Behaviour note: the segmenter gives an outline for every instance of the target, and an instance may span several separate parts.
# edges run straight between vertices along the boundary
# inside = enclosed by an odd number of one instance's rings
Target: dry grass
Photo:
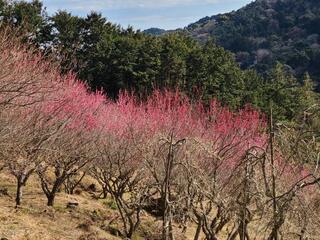
[[[12,240],[24,240],[31,239],[51,240],[92,239],[100,239],[115,240],[120,238],[115,237],[101,228],[108,223],[108,221],[116,216],[116,211],[107,208],[103,201],[98,201],[94,199],[87,193],[83,193],[79,195],[68,195],[60,192],[57,197],[55,207],[53,208],[46,207],[46,200],[38,185],[36,178],[31,178],[24,191],[22,206],[16,210],[14,202],[15,184],[14,179],[1,173],[0,178],[0,188],[8,188],[9,192],[9,196],[0,196],[0,238],[6,238]],[[79,202],[79,207],[75,209],[70,209],[66,208],[67,202]]]
[[[0,196],[0,239],[19,240],[120,240],[121,238],[110,234],[120,229],[120,222],[114,219],[118,219],[118,214],[113,205],[111,199],[103,200],[98,200],[86,191],[82,191],[79,195],[68,195],[62,192],[58,194],[53,208],[46,206],[46,198],[41,190],[37,177],[32,176],[23,190],[22,206],[15,210],[15,179],[5,173],[0,173],[0,189],[8,188],[9,196]],[[139,233],[132,240],[155,239],[153,236],[161,234],[161,221],[143,213],[142,220],[142,224],[139,229]],[[183,240],[193,239],[195,231],[195,226],[189,226],[186,236],[180,236],[177,234],[177,239]],[[68,202],[75,202],[79,203],[79,207],[72,209],[66,207]],[[94,182],[94,180],[86,178],[83,185],[88,185]],[[174,230],[178,233],[181,229],[177,228]],[[142,237],[146,235],[150,237]]]

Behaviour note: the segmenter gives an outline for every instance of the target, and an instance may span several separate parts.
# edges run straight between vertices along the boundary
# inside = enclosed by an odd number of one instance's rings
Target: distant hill
[[[158,28],[150,28],[143,31],[143,32],[147,34],[154,35],[156,36],[164,34],[166,31],[166,30]]]
[[[204,41],[211,37],[215,38],[218,44],[231,51],[236,54],[236,58],[243,68],[255,67],[259,72],[264,72],[269,69],[277,60],[291,67],[293,72],[300,75],[307,71],[315,78],[320,81],[320,0],[257,0],[238,10],[225,14],[221,14],[210,17],[206,17],[195,23],[189,25],[185,29],[189,34],[200,41]]]
[[[203,18],[196,22],[191,24],[184,29],[188,34],[202,42],[204,42],[211,37],[215,39],[218,44],[231,51],[235,54],[237,60],[243,69],[254,68],[261,73],[268,71],[278,61],[287,65],[289,69],[298,76],[300,76],[307,71],[320,83],[320,0],[257,0],[236,11],[224,14],[220,14]],[[165,33],[157,31],[158,35]],[[149,34],[153,32],[148,30]]]

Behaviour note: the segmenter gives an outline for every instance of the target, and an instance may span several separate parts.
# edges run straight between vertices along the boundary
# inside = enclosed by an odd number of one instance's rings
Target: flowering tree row
[[[270,138],[266,130],[266,121],[263,115],[249,107],[234,113],[214,100],[208,105],[191,100],[177,91],[156,91],[143,101],[126,92],[121,93],[116,101],[107,98],[100,92],[90,93],[85,84],[79,82],[73,74],[61,75],[55,65],[30,49],[13,42],[4,34],[0,39],[0,166],[7,169],[17,180],[16,206],[21,204],[23,187],[33,173],[38,176],[49,206],[53,206],[57,192],[78,174],[86,172],[96,179],[105,195],[109,195],[116,203],[124,237],[131,238],[140,225],[142,215],[148,213],[162,219],[162,239],[174,239],[180,225],[184,235],[190,223],[197,226],[194,239],[204,238],[208,240],[221,239],[249,239],[259,236],[263,239],[277,239],[281,231],[289,239],[299,236],[312,238],[318,235],[319,228],[311,220],[320,216],[319,209],[316,204],[319,199],[317,159],[317,141],[295,128],[285,129],[274,138],[275,148],[270,146]],[[270,211],[272,205],[276,211]]]

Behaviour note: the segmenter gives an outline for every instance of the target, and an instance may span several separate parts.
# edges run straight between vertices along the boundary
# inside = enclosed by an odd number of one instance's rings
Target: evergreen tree
[[[277,120],[292,120],[297,112],[299,107],[297,100],[297,95],[299,88],[299,83],[295,77],[284,68],[286,67],[278,62],[275,67],[272,71],[268,78],[264,89],[265,93],[264,100],[265,105],[261,108],[266,112],[268,112],[269,102],[271,101],[273,106],[274,118]]]
[[[70,70],[77,70],[77,65],[78,61],[77,56],[78,52],[82,46],[82,39],[81,32],[83,28],[83,19],[79,17],[72,15],[66,11],[59,11],[50,18],[51,23],[52,39],[52,47],[54,51],[58,51],[59,54],[62,59],[61,63],[63,72],[66,72]]]
[[[305,73],[302,83],[302,86],[299,88],[298,93],[299,110],[302,111],[306,111],[314,106],[319,103],[319,97],[317,93],[315,91],[315,85],[313,81],[308,73]]]
[[[298,89],[297,96],[298,110],[295,117],[296,122],[301,122],[301,118],[303,118],[303,123],[307,125],[307,127],[309,127],[311,131],[315,132],[319,132],[320,123],[319,112],[320,108],[319,103],[319,95],[318,93],[314,91],[315,87],[315,85],[310,76],[308,73],[305,73],[302,83],[301,87]]]
[[[256,71],[252,70],[248,70],[244,72],[244,87],[245,89],[243,95],[242,104],[240,105],[250,104],[260,109],[264,106],[265,106],[264,97],[263,97],[265,93],[265,82],[263,78],[264,77],[259,76]]]
[[[0,25],[8,25],[15,28],[17,32],[21,35],[26,36],[22,39],[25,41],[32,41],[35,43],[42,43],[49,37],[50,31],[48,28],[48,16],[46,11],[41,1],[37,0],[27,1],[19,1],[9,2],[5,0],[0,0]]]
[[[222,48],[217,46],[214,42],[210,41],[205,45],[203,49],[203,53],[206,57],[207,65],[207,78],[203,85],[204,85],[204,89],[205,99],[211,99],[215,97],[223,103],[226,104],[232,108],[237,108],[241,106],[243,96],[244,86],[244,77],[243,73],[236,62],[235,62],[232,54],[226,51]]]
[[[194,44],[191,39],[183,35],[178,33],[170,34],[161,37],[161,44],[162,44],[160,56],[161,56],[161,65],[160,78],[161,82],[160,83],[160,87],[173,88],[184,88],[186,83],[186,59],[190,45]]]

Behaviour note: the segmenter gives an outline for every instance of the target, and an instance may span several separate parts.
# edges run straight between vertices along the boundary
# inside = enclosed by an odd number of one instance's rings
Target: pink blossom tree
[[[41,164],[42,160],[41,156],[46,149],[49,141],[58,134],[62,127],[60,124],[51,125],[51,117],[42,114],[40,109],[36,109],[34,105],[31,109],[27,108],[21,109],[13,109],[15,110],[7,114],[9,122],[2,137],[1,150],[2,148],[1,156],[9,170],[10,173],[16,178],[17,182],[16,205],[17,206],[21,205],[22,188],[26,183],[30,176],[38,167]]]
[[[220,233],[227,225],[230,221],[235,222],[237,217],[236,207],[238,203],[237,200],[241,197],[239,192],[242,172],[246,170],[249,164],[254,164],[248,161],[247,155],[256,148],[262,147],[267,143],[263,133],[265,126],[262,116],[256,111],[246,108],[238,113],[234,113],[223,107],[219,106],[216,102],[212,102],[208,111],[207,121],[204,133],[201,140],[197,140],[198,147],[197,160],[193,162],[189,172],[189,191],[191,196],[189,203],[192,210],[191,218],[197,223],[198,227],[195,235],[195,239],[199,239],[202,230],[207,239],[217,239]]]
[[[135,97],[127,93],[123,93],[116,102],[108,102],[99,117],[101,124],[101,137],[97,143],[96,147],[98,155],[91,168],[91,173],[100,184],[103,189],[104,194],[108,193],[116,203],[123,229],[123,236],[131,239],[141,222],[140,216],[146,195],[146,185],[144,184],[145,174],[142,162],[143,151],[143,147],[148,139],[146,128],[144,128],[146,121],[145,115],[141,107],[137,102]]]
[[[40,155],[49,139],[56,134],[61,127],[61,124],[54,124],[53,118],[45,113],[45,104],[52,98],[52,93],[58,89],[61,84],[59,71],[49,60],[44,61],[42,55],[32,48],[28,48],[20,44],[18,39],[12,38],[8,28],[0,38],[0,112],[1,158],[1,169],[4,166],[8,167],[10,172],[17,180],[16,206],[20,205],[22,192],[22,188],[26,183],[29,177],[35,170],[41,161]]]
[[[52,139],[45,154],[44,159],[45,159],[37,170],[41,183],[42,189],[48,199],[48,206],[53,206],[56,194],[67,179],[77,173],[81,170],[96,157],[94,149],[95,143],[99,137],[98,124],[96,116],[100,113],[100,110],[105,100],[103,96],[99,93],[93,94],[88,93],[86,85],[77,81],[73,75],[67,75],[63,82],[63,88],[57,91],[54,98],[50,101],[46,107],[46,114],[55,116],[55,122],[61,122],[65,123],[63,130],[59,133],[59,137]],[[54,179],[50,179],[50,174],[53,170],[55,174]],[[59,109],[58,113],[55,109]]]
[[[213,101],[208,110],[200,103],[191,103],[189,99],[178,93],[167,92],[163,93],[157,92],[148,99],[145,109],[148,117],[152,142],[149,140],[149,147],[146,151],[145,164],[150,173],[149,183],[153,186],[155,196],[160,196],[160,202],[163,213],[163,239],[170,239],[174,238],[172,222],[175,217],[173,211],[182,213],[186,209],[193,209],[191,215],[198,215],[197,222],[199,226],[199,231],[203,230],[209,240],[214,238],[219,230],[229,222],[228,213],[222,214],[219,210],[216,218],[212,218],[212,213],[218,209],[226,209],[225,202],[231,206],[231,199],[235,196],[229,195],[234,182],[233,180],[238,168],[242,165],[247,151],[256,146],[263,146],[266,138],[261,134],[265,127],[263,117],[257,112],[248,108],[234,114],[226,108],[220,106]],[[230,201],[224,201],[222,197],[228,197]],[[199,195],[194,195],[196,191]]]
[[[319,217],[319,208],[315,204],[319,199],[319,190],[320,174],[318,170],[319,152],[319,144],[317,131],[310,127],[306,119],[301,117],[299,122],[292,124],[282,124],[277,127],[273,138],[274,144],[272,150],[271,145],[266,149],[265,159],[261,165],[263,177],[261,182],[265,183],[263,187],[267,204],[264,207],[271,203],[275,206],[276,212],[269,216],[268,223],[263,230],[268,229],[266,239],[277,239],[281,235],[299,236],[300,239],[311,238],[319,234],[317,224],[313,224],[313,219]],[[307,110],[312,111],[312,115],[319,119],[319,107],[314,105],[314,109]],[[275,189],[275,194],[271,194],[273,186]],[[273,165],[271,160],[272,156],[274,158]],[[272,182],[273,176],[275,180]]]

